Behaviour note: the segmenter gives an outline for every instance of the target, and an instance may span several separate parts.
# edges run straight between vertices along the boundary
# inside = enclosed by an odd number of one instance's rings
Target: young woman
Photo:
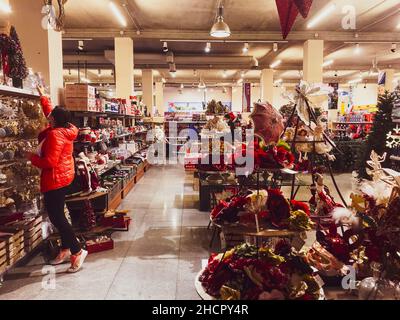
[[[64,213],[65,199],[68,186],[72,183],[75,174],[73,154],[73,142],[76,138],[78,134],[78,129],[70,123],[70,115],[69,111],[61,107],[57,106],[52,110],[49,99],[42,94],[43,90],[39,89],[41,96],[41,102],[43,111],[49,122],[49,126],[39,134],[39,147],[38,154],[31,153],[27,153],[27,158],[31,161],[33,165],[41,169],[41,191],[44,195],[44,204],[51,222],[58,230],[61,236],[62,248],[59,254],[50,264],[58,265],[70,260],[71,265],[67,272],[73,273],[80,270],[87,255],[87,251],[83,250],[80,246],[75,234]]]

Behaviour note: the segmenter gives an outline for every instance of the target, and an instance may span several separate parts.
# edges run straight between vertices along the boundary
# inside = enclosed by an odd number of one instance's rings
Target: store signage
[[[242,107],[243,112],[250,112],[251,110],[251,83],[244,83],[243,86],[243,109]]]

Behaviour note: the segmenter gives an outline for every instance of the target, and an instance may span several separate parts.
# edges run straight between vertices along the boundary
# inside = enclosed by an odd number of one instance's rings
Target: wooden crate
[[[24,246],[24,230],[19,228],[7,227],[0,227],[0,241],[5,242],[6,256],[7,262],[6,261],[7,266],[12,266],[17,262],[25,255]]]
[[[24,234],[24,246],[25,250],[27,253],[31,251],[37,244],[38,240],[42,241],[42,216],[37,216],[37,217],[21,221],[15,222],[10,226],[15,227],[23,230]]]

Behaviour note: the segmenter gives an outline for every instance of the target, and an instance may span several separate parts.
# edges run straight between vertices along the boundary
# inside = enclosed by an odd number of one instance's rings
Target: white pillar
[[[54,105],[63,103],[63,63],[62,40],[62,33],[47,29],[42,26],[42,21],[44,16],[41,12],[43,5],[43,0],[10,0],[12,11],[9,17],[10,24],[15,27],[19,37],[27,66],[32,68],[36,72],[41,72],[46,85],[50,86],[50,93],[52,101]]]
[[[273,77],[274,79],[273,69],[263,69],[261,72],[260,86],[261,88],[261,101],[265,102],[269,102],[271,105],[273,102],[273,93],[274,89],[273,84]]]
[[[156,96],[155,101],[155,105],[157,108],[159,115],[163,117],[166,110],[164,110],[164,85],[162,81],[157,81],[155,85]]]
[[[397,83],[393,82],[395,81],[395,70],[393,69],[388,69],[384,70],[386,73],[386,79],[385,86],[385,90],[388,90],[389,92],[393,92]]]
[[[154,98],[153,74],[153,70],[149,69],[143,69],[142,72],[142,80],[143,100],[144,104],[146,105],[150,114],[153,114]]]
[[[323,83],[323,68],[322,66],[324,58],[324,53],[323,55],[324,47],[324,40],[307,40],[304,44],[303,70],[303,79],[310,83]]]
[[[243,91],[242,86],[233,86],[232,89],[232,111],[237,112],[242,112],[243,96]]]
[[[114,39],[115,45],[115,67],[116,89],[116,97],[129,100],[129,97],[134,95],[134,55],[133,40],[128,37],[117,37]]]

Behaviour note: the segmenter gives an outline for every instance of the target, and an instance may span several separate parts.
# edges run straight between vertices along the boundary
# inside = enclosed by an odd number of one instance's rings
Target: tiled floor
[[[199,299],[194,288],[195,275],[200,271],[202,259],[207,259],[209,255],[208,245],[211,233],[207,230],[208,214],[197,210],[197,198],[189,179],[180,167],[153,167],[138,184],[123,202],[121,208],[130,209],[133,222],[129,232],[114,232],[115,249],[89,256],[82,271],[72,275],[64,273],[68,265],[57,266],[48,276],[41,256],[37,256],[25,267],[16,268],[8,274],[3,285],[0,289],[0,300],[11,299]],[[339,175],[337,179],[345,195],[349,194],[351,183],[350,175]],[[300,190],[299,197],[309,197],[309,190]],[[327,181],[328,185],[332,188],[331,182]]]

